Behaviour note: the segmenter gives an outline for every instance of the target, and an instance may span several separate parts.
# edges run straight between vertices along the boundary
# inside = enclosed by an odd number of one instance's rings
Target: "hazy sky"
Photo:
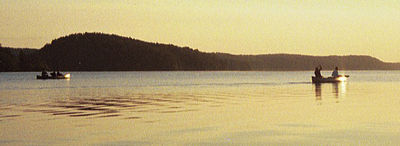
[[[289,53],[315,55],[346,55],[350,54],[371,55],[383,60],[400,62],[400,1],[368,0],[331,0],[327,1],[317,0],[287,0],[217,0],[145,0],[141,1],[137,0],[0,0],[0,42],[3,46],[40,48],[53,39],[73,33],[84,32],[102,32],[128,36],[146,41],[173,44],[181,46],[186,46],[208,52],[223,52],[237,54]]]

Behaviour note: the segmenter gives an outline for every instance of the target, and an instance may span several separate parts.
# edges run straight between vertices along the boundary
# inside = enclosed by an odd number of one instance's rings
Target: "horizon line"
[[[336,56],[340,57],[351,56],[367,56],[375,58],[383,62],[388,63],[400,63],[400,61],[396,62],[397,61],[385,61],[382,59],[371,55],[365,54],[341,54],[343,55],[338,54],[320,55],[304,54],[298,53],[300,54],[283,52],[275,53],[271,53],[257,54],[253,53],[243,54],[224,52],[213,52],[203,51],[197,48],[193,48],[188,46],[179,46],[175,44],[169,43],[164,43],[148,41],[127,36],[123,36],[118,34],[111,33],[97,32],[78,32],[76,33],[71,33],[67,35],[61,36],[54,39],[52,41],[54,40],[73,35],[82,34],[82,35],[87,34],[95,34],[114,35],[120,37],[132,39],[133,40],[142,41],[146,43],[160,44],[163,45],[172,45],[178,47],[185,48],[185,47],[189,48],[193,50],[199,50],[200,52],[207,53],[218,53],[231,55],[240,56],[249,56],[268,55],[297,55],[302,56],[321,57],[327,57]],[[41,50],[45,45],[50,44],[52,43],[50,41],[49,43],[45,43],[42,47],[38,48],[30,47],[18,47],[2,46],[0,42],[0,45],[3,48],[24,49],[34,49]]]

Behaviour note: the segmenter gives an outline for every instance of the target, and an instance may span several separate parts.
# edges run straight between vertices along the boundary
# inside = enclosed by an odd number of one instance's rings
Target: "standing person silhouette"
[[[318,78],[322,78],[321,72],[322,68],[322,67],[320,64],[319,67],[316,67],[314,72],[316,77]]]
[[[338,67],[335,67],[334,71],[332,73],[332,77],[338,77],[339,76],[338,71]]]

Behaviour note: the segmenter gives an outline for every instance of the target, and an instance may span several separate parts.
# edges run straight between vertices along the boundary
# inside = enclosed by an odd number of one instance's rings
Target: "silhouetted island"
[[[239,70],[248,71],[252,70],[275,71],[313,70],[317,65],[321,64],[326,69],[332,69],[336,66],[343,70],[396,70],[400,69],[400,63],[389,63],[383,62],[376,58],[369,56],[360,56],[356,55],[344,56],[314,56],[287,54],[244,55],[233,55],[225,53],[207,53],[187,47],[180,47],[169,44],[152,43],[121,36],[99,33],[78,33],[62,37],[54,40],[40,49],[0,47],[0,71],[40,71],[43,69],[50,70],[73,71],[179,71],[234,70]]]

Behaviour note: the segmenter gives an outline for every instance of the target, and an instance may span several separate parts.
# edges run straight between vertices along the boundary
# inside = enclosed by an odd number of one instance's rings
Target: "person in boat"
[[[321,72],[322,68],[322,67],[320,64],[319,67],[316,67],[314,72],[316,77],[318,78],[322,78]]]
[[[338,67],[335,67],[334,71],[332,73],[332,77],[338,77],[339,76],[338,71]]]
[[[57,72],[57,76],[63,76],[63,74],[61,74],[58,70]]]
[[[48,77],[48,73],[44,70],[43,69],[41,76],[44,77]]]
[[[51,73],[49,74],[53,77],[56,77],[56,72],[54,71]]]

